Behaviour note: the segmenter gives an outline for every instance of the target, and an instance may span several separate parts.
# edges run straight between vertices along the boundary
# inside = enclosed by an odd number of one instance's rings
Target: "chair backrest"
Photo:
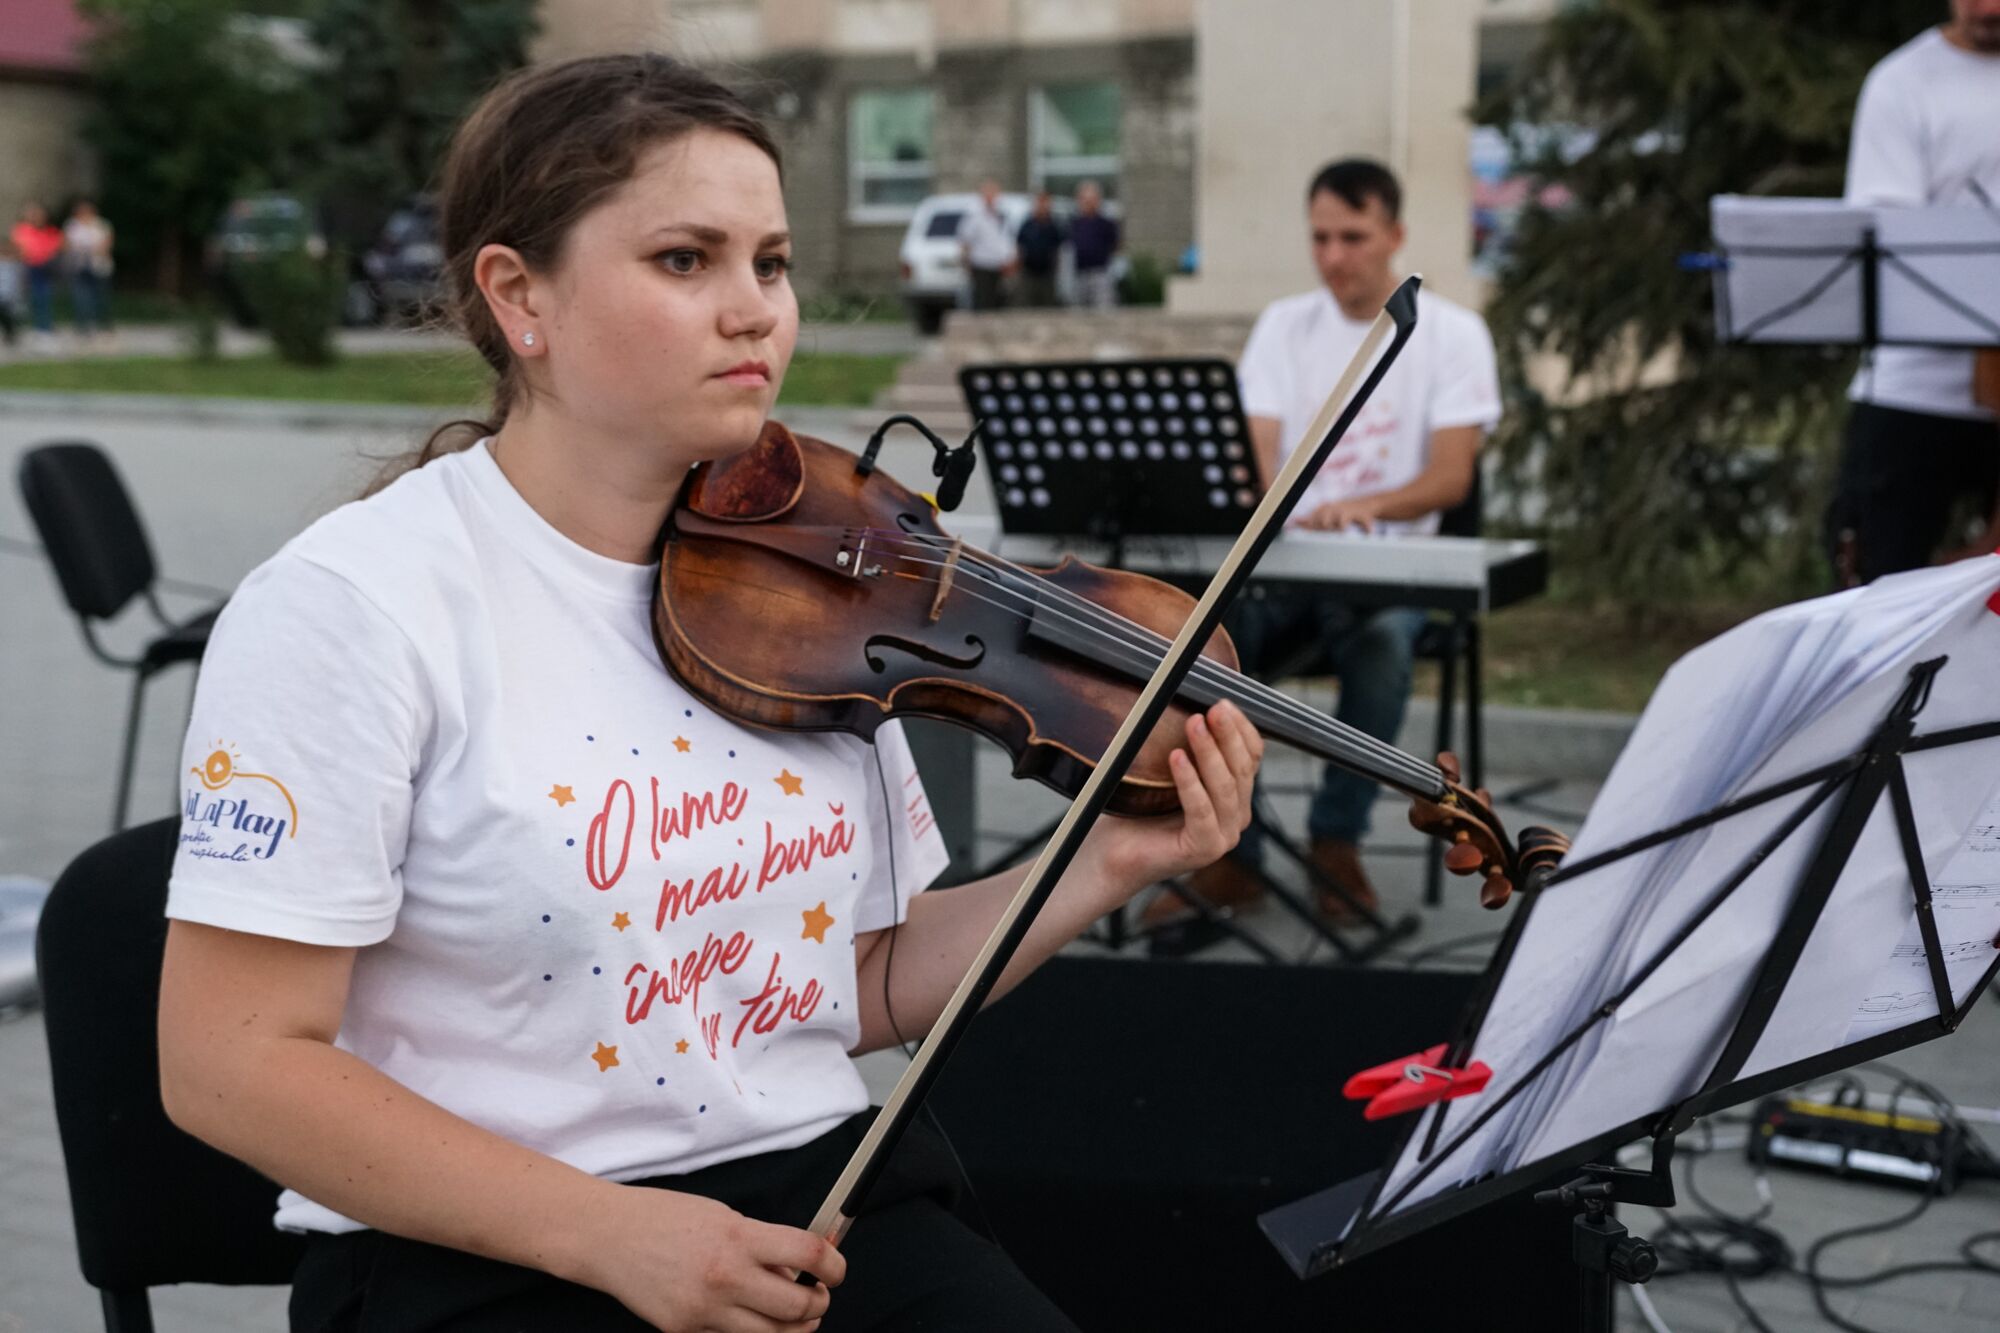
[[[55,1103],[83,1276],[102,1291],[125,1291],[168,1283],[288,1284],[304,1244],[301,1237],[277,1231],[272,1223],[278,1187],[245,1165],[190,1137],[167,1120],[160,1097],[156,1029],[160,977],[167,924],[163,912],[179,822],[172,818],[127,829],[84,851],[58,878],[43,909],[37,941]]]
[[[109,457],[97,446],[86,442],[55,442],[34,447],[23,454],[18,475],[22,496],[50,558],[68,604],[75,613],[85,618],[109,618],[154,581],[155,567],[151,548],[136,510]]]

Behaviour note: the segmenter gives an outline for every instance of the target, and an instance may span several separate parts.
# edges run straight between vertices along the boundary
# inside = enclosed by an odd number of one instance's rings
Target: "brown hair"
[[[653,52],[585,57],[517,71],[492,88],[460,126],[445,157],[438,184],[447,319],[467,338],[496,374],[489,420],[455,420],[436,429],[420,448],[392,461],[368,490],[378,490],[396,476],[498,431],[523,390],[515,358],[474,280],[474,261],[481,247],[495,242],[513,247],[532,268],[546,272],[558,264],[566,237],[577,221],[630,178],[645,150],[701,127],[737,134],[765,152],[782,171],[779,148],[745,101],[723,84],[677,60]]]

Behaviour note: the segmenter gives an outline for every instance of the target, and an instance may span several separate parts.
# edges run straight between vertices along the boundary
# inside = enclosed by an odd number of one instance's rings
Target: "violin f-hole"
[[[887,663],[878,654],[878,650],[894,650],[906,653],[932,665],[960,670],[971,670],[977,667],[986,654],[986,645],[975,635],[965,635],[965,644],[974,651],[963,657],[955,657],[928,644],[907,640],[891,635],[875,635],[866,640],[864,656],[871,669],[878,674],[887,671]]]

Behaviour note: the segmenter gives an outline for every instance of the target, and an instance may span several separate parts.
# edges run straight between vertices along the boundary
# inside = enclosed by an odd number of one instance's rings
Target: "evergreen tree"
[[[1525,209],[1488,312],[1514,405],[1496,441],[1512,497],[1538,496],[1542,514],[1516,513],[1545,527],[1559,568],[1589,593],[1615,599],[1641,616],[1723,594],[1771,597],[1824,590],[1830,580],[1819,547],[1820,517],[1838,449],[1851,349],[1718,345],[1709,275],[1681,270],[1678,257],[1710,247],[1709,199],[1716,194],[1838,195],[1855,102],[1863,76],[1886,52],[1949,15],[1945,0],[1830,5],[1818,0],[1603,0],[1561,11],[1523,70],[1476,108],[1478,120],[1504,129],[1548,204]],[[1567,366],[1566,383],[1549,391],[1547,365]]]
[[[454,128],[474,101],[502,75],[526,63],[528,44],[536,32],[535,0],[317,0],[312,21],[313,40],[327,58],[314,79],[321,115],[316,180],[338,237],[349,244],[365,243],[400,200],[429,186]]]
[[[254,24],[242,20],[230,0],[84,0],[80,8],[94,28],[86,53],[94,97],[83,132],[99,159],[103,213],[115,223],[119,258],[128,265],[155,262],[157,286],[172,293],[189,285],[201,244],[234,193],[252,179],[281,180],[291,172],[303,110],[298,72],[278,56]]]

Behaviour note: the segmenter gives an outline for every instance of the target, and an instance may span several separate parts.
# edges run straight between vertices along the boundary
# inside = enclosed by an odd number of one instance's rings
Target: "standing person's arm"
[[[1880,65],[1865,81],[1855,109],[1844,195],[1849,204],[1907,206],[1921,206],[1929,200],[1920,107],[1915,99],[1897,94]]]

